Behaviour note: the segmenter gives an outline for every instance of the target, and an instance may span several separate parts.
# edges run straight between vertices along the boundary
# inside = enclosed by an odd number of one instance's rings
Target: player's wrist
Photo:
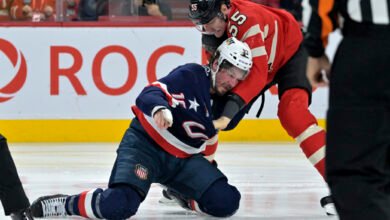
[[[151,115],[153,118],[155,114],[160,111],[164,109],[168,109],[167,108],[166,106],[155,106],[152,110]]]

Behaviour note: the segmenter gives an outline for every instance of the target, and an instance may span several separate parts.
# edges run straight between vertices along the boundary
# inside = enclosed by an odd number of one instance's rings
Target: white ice
[[[242,197],[239,211],[231,219],[292,220],[316,220],[321,219],[334,220],[338,217],[328,217],[320,206],[319,200],[324,196],[328,195],[328,189],[322,178],[306,158],[296,144],[260,143],[243,144],[239,143],[222,143],[219,147],[216,158],[220,168],[228,177],[230,183],[236,186],[240,190]],[[58,144],[36,143],[34,144],[9,144],[12,153],[27,194],[31,202],[40,196],[59,193],[68,194],[77,194],[83,191],[96,188],[106,188],[113,163],[115,159],[117,143],[74,143]],[[161,188],[156,183],[151,189],[146,199],[141,205],[137,214],[131,219],[209,219],[209,217],[195,215],[177,206],[167,206],[157,203],[161,196]],[[1,206],[0,219],[10,219],[9,217],[5,217]],[[83,219],[77,217],[71,219]]]

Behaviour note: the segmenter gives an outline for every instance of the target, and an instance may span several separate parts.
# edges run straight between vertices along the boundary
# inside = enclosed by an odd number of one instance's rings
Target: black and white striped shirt
[[[343,0],[339,3],[340,11],[343,17],[345,17],[360,23],[364,22],[365,23],[370,23],[378,25],[390,25],[390,0]]]
[[[339,15],[341,15],[344,22],[353,21],[358,23],[362,23],[370,25],[387,26],[390,28],[390,0],[303,0],[302,7],[303,5],[303,22],[306,33],[305,40],[305,45],[311,56],[318,57],[322,55],[327,44],[327,38],[330,32],[341,26],[339,25],[340,20]]]

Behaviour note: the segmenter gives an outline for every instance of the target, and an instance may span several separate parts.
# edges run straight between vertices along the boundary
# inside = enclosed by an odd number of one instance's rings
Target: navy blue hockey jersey
[[[164,150],[173,155],[180,158],[185,158],[198,153],[202,153],[206,155],[214,154],[217,146],[218,140],[217,132],[212,122],[210,88],[210,72],[209,68],[198,64],[188,64],[177,67],[166,76],[151,84],[144,88],[140,95],[136,98],[136,105],[131,108],[146,131],[154,141],[160,145]],[[173,118],[173,125],[167,129],[162,129],[158,128],[152,116],[155,111],[162,107],[166,107],[172,112]]]

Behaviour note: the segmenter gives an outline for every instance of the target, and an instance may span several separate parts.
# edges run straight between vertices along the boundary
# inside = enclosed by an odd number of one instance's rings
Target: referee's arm
[[[303,21],[306,33],[305,34],[304,45],[309,53],[309,57],[307,65],[307,76],[312,87],[326,86],[327,82],[321,73],[329,74],[330,68],[330,63],[324,52],[328,42],[328,35],[338,27],[338,17],[336,4],[334,0],[304,0],[303,5]]]

